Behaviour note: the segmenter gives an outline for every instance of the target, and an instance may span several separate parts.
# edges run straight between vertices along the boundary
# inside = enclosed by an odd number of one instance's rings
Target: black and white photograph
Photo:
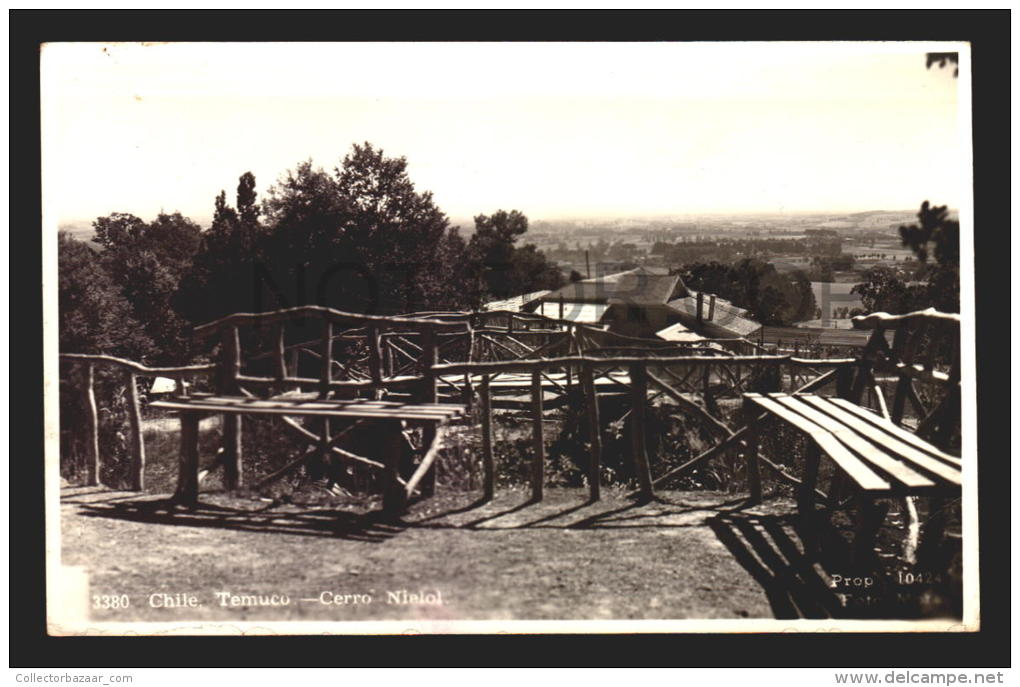
[[[970,46],[965,42],[53,42],[40,50],[46,459],[47,628],[50,635],[255,634],[737,633],[794,630],[973,632],[979,630]]]

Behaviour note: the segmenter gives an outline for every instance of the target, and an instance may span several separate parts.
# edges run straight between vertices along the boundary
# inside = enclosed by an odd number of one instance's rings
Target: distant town
[[[860,297],[849,292],[867,270],[877,266],[891,267],[903,281],[911,281],[917,266],[913,252],[901,243],[898,227],[916,221],[916,210],[890,211],[879,210],[846,214],[706,215],[679,218],[542,220],[533,221],[526,237],[565,271],[593,277],[627,266],[672,269],[688,263],[717,261],[726,263],[752,257],[774,265],[779,272],[801,270],[811,281],[818,307],[825,310],[801,325],[812,326],[849,327],[849,313],[862,305]]]
[[[911,249],[902,245],[898,228],[916,221],[916,210],[887,211],[880,210],[850,213],[716,214],[640,217],[586,217],[532,220],[525,239],[558,265],[565,276],[592,278],[639,266],[664,272],[692,263],[731,262],[750,257],[773,265],[780,272],[800,271],[811,283],[818,309],[814,317],[797,323],[800,327],[849,328],[851,313],[862,306],[861,297],[850,292],[870,268],[887,267],[902,281],[911,283],[918,265]],[[91,244],[94,231],[88,220],[63,223],[59,229]],[[472,221],[458,218],[451,221],[467,239],[473,232]]]

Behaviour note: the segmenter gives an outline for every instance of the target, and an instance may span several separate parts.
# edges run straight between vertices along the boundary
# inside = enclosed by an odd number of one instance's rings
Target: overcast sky
[[[410,176],[419,190],[432,190],[438,205],[455,219],[516,207],[535,219],[563,216],[914,209],[925,199],[955,207],[962,199],[957,90],[966,78],[954,79],[951,69],[926,69],[924,53],[939,46],[916,44],[401,44],[50,44],[43,51],[43,191],[49,221],[87,220],[119,210],[150,219],[162,208],[207,222],[220,188],[233,198],[239,174],[252,170],[261,192],[302,159],[332,169],[355,142],[369,141],[391,155],[408,157]]]

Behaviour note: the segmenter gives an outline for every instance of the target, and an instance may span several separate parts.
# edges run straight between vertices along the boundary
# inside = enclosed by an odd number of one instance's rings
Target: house
[[[534,311],[550,317],[606,327],[612,331],[632,336],[650,337],[672,322],[667,302],[686,293],[679,276],[659,273],[643,267],[571,283],[540,298]]]
[[[747,311],[713,295],[698,294],[687,289],[679,276],[643,267],[575,282],[541,296],[526,309],[548,317],[599,326],[624,335],[651,338],[677,324],[695,335],[707,338],[741,338],[757,332],[761,325],[747,317]],[[679,328],[672,333],[681,334]]]
[[[715,295],[692,291],[687,295],[669,302],[669,307],[677,314],[678,322],[708,338],[748,338],[758,333],[762,325],[749,317],[747,310],[734,305],[728,301]]]

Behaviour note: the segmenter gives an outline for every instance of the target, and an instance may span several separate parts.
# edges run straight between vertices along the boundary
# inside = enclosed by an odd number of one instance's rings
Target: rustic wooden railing
[[[480,397],[485,493],[490,495],[494,488],[493,426],[491,382],[496,375],[511,373],[531,374],[531,410],[534,453],[531,475],[532,500],[541,500],[543,495],[545,451],[542,415],[544,394],[543,377],[546,372],[556,369],[573,369],[581,383],[590,440],[588,480],[590,499],[597,500],[600,495],[600,476],[602,460],[602,431],[606,424],[599,416],[598,396],[595,383],[596,372],[620,368],[627,369],[629,391],[632,401],[630,414],[633,466],[640,485],[639,495],[648,499],[654,495],[654,487],[706,461],[737,444],[744,436],[747,428],[734,431],[704,407],[688,397],[692,392],[699,393],[701,388],[686,388],[687,380],[699,372],[696,385],[708,378],[711,369],[730,370],[740,367],[781,367],[821,369],[830,368],[828,372],[795,390],[807,391],[835,381],[838,370],[849,370],[858,363],[856,359],[813,360],[782,356],[636,356],[596,357],[578,356],[509,361],[438,364],[432,367],[433,374],[481,376]],[[645,410],[648,403],[649,382],[678,403],[680,408],[698,418],[723,437],[722,442],[679,468],[653,480],[645,445]],[[673,375],[671,368],[685,367],[686,378]]]
[[[720,437],[720,443],[667,474],[652,479],[642,431],[631,432],[633,460],[643,496],[650,496],[657,487],[744,441],[744,430],[728,426],[714,405],[718,390],[736,396],[747,389],[753,373],[774,369],[780,385],[788,381],[788,391],[809,391],[836,381],[839,394],[850,399],[870,388],[884,414],[902,418],[904,402],[921,403],[906,380],[955,381],[959,378],[958,356],[947,372],[939,368],[937,356],[930,349],[920,353],[923,336],[911,328],[958,326],[959,317],[926,311],[902,316],[875,315],[854,319],[855,326],[876,330],[863,358],[813,359],[787,355],[763,355],[755,344],[742,339],[715,339],[683,343],[628,337],[585,324],[510,311],[475,313],[418,313],[397,317],[351,314],[312,305],[265,313],[237,313],[194,328],[196,341],[218,338],[219,350],[216,363],[159,368],[108,356],[67,353],[60,359],[84,366],[83,398],[90,412],[87,478],[90,484],[98,480],[98,426],[93,378],[95,365],[113,365],[126,373],[133,446],[132,487],[144,488],[144,454],[138,398],[137,376],[167,376],[182,382],[188,375],[211,374],[215,393],[253,396],[293,387],[315,389],[323,399],[335,391],[350,395],[400,393],[424,403],[436,403],[439,388],[461,395],[471,404],[477,396],[480,407],[486,495],[494,492],[493,423],[494,378],[513,373],[531,381],[513,394],[530,393],[530,413],[534,434],[533,497],[542,498],[544,447],[543,413],[546,393],[568,394],[575,381],[580,387],[592,441],[588,479],[591,497],[598,498],[603,420],[599,416],[597,381],[633,398],[630,420],[641,431],[649,398],[666,396]],[[237,414],[224,417],[224,443],[218,463],[224,467],[224,484],[228,489],[240,486],[241,420]],[[270,351],[244,356],[240,327],[269,327]],[[288,343],[288,323],[319,319],[323,324],[318,340]],[[875,371],[894,371],[902,381],[890,409],[875,379]],[[926,408],[920,429],[941,429],[939,418],[948,410],[944,401],[936,411]],[[337,346],[360,345],[360,359],[337,357]],[[301,355],[315,358],[318,375],[302,374]],[[306,439],[321,433],[301,426],[292,428]],[[895,328],[897,333],[890,349],[884,331]],[[257,375],[245,368],[250,364],[262,365]],[[368,465],[374,461],[354,456]]]
[[[138,376],[150,377],[161,376],[176,380],[178,388],[186,393],[185,380],[196,375],[212,373],[216,368],[215,363],[181,366],[150,367],[137,362],[113,356],[72,353],[61,353],[60,360],[79,365],[83,373],[84,382],[81,386],[82,402],[86,410],[85,441],[86,450],[85,477],[87,486],[97,486],[100,482],[99,420],[95,391],[95,369],[100,366],[115,368],[124,374],[131,443],[130,487],[138,491],[144,490],[145,454],[138,387]]]
[[[875,399],[883,415],[897,424],[902,424],[908,401],[920,420],[914,431],[942,448],[958,426],[960,413],[960,315],[928,309],[901,315],[878,313],[852,318],[854,328],[874,330],[861,356],[862,371],[854,393],[858,403],[866,388]],[[915,387],[915,382],[931,384],[944,390],[943,398],[932,406],[925,406]],[[891,404],[876,379],[876,373],[896,375],[897,381]],[[895,330],[891,346],[885,335],[887,330]]]

